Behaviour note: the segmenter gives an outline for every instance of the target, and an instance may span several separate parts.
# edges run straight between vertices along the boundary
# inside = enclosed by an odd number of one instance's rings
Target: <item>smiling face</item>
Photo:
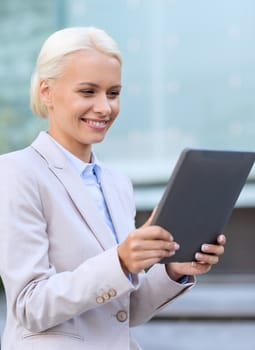
[[[119,61],[115,58],[95,50],[89,49],[80,51],[70,54],[65,65],[61,76],[56,79],[41,81],[40,88],[41,99],[45,104],[48,110],[49,134],[58,142],[72,153],[84,161],[89,162],[91,150],[91,145],[102,141],[107,131],[113,123],[119,112],[119,96],[121,88],[121,67]]]

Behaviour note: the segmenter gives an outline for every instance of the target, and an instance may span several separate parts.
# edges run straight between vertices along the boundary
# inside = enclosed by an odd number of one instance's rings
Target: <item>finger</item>
[[[181,263],[171,263],[167,265],[171,265],[171,270],[181,275],[189,275],[191,276],[203,274],[209,272],[212,266],[212,265],[209,264],[196,261],[191,261],[193,262]]]
[[[175,252],[160,251],[156,251],[150,250],[152,251],[141,251],[134,253],[133,251],[132,256],[129,256],[129,259],[127,264],[126,265],[129,272],[133,273],[137,273],[157,263],[165,257],[167,257],[171,256],[175,254]]]
[[[201,251],[208,254],[211,254],[219,256],[223,254],[224,252],[224,246],[220,245],[204,244],[203,244],[201,248]]]
[[[200,262],[193,261],[192,263],[191,261],[191,268],[190,275],[197,275],[207,273],[211,270],[212,266],[211,264],[208,264]]]
[[[143,227],[133,232],[134,236],[135,236],[138,238],[146,240],[156,240],[173,241],[173,237],[169,232],[162,228],[158,226],[150,226],[145,228]]]
[[[139,273],[139,272],[148,268],[159,262],[164,256],[161,258],[158,257],[154,258],[149,258],[137,261],[130,266],[129,268],[129,272],[134,273]]]
[[[206,264],[213,265],[217,264],[219,261],[219,257],[216,255],[212,255],[200,253],[196,253],[195,256],[196,261],[200,263]]]
[[[222,234],[218,236],[217,239],[217,243],[221,245],[225,245],[226,243],[226,236]]]
[[[156,249],[154,249],[149,250],[143,250],[132,252],[131,259],[132,257],[132,260],[137,262],[140,261],[145,261],[149,259],[155,259],[158,261],[165,257],[173,256],[175,254],[175,250],[166,250],[160,249],[162,250]]]
[[[131,243],[131,249],[135,251],[153,250],[157,250],[174,251],[178,250],[180,246],[179,245],[179,244],[173,241],[153,240],[137,240]]]
[[[142,226],[143,227],[147,227],[151,225],[154,217],[157,210],[157,207],[155,207],[147,220]]]

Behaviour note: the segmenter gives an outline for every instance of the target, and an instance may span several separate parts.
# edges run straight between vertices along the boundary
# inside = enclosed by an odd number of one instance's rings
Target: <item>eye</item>
[[[89,88],[90,89],[83,89],[79,91],[81,94],[89,96],[93,95],[95,92],[93,89]]]
[[[120,90],[109,90],[111,91],[107,92],[107,96],[110,98],[115,98],[119,96],[120,94]]]

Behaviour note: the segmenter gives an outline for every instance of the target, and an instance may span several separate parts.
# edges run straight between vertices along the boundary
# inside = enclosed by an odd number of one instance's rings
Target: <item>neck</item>
[[[81,160],[86,163],[90,163],[91,161],[91,145],[88,144],[88,145],[75,142],[66,142],[61,138],[55,137],[57,136],[53,134],[49,131],[48,130],[48,134],[58,143],[64,148],[75,156]]]

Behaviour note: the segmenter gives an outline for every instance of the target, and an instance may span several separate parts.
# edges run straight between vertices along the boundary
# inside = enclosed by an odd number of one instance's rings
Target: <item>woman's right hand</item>
[[[154,211],[145,224],[139,228],[131,232],[123,243],[119,244],[118,249],[118,254],[123,271],[127,274],[132,273],[136,274],[145,269],[160,261],[162,258],[171,256],[175,254],[175,251],[179,249],[179,245],[173,240],[173,236],[167,231],[159,226],[151,225],[151,223],[154,213]]]

